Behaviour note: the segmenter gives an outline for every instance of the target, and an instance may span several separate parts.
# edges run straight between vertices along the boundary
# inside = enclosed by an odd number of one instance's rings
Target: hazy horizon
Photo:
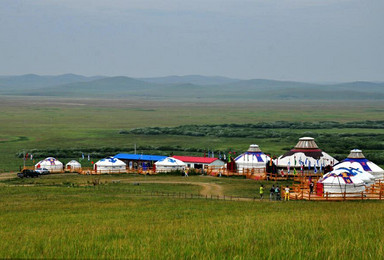
[[[162,1],[84,0],[80,1],[16,0],[3,0],[0,10],[0,29],[5,36],[0,42],[0,75],[22,75],[26,74],[49,75],[60,75],[70,73],[87,76],[124,76],[136,78],[195,75],[218,76],[239,79],[264,79],[307,82],[346,82],[361,81],[384,82],[384,36],[382,32],[384,1],[380,0],[363,1],[357,0],[285,0],[228,1],[208,0],[184,1],[168,0]]]

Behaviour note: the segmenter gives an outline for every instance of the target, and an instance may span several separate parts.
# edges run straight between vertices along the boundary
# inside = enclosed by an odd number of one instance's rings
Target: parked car
[[[44,168],[37,168],[35,171],[39,173],[41,175],[45,175],[50,173],[48,169]]]
[[[40,174],[37,172],[33,170],[25,169],[23,170],[19,173],[16,175],[20,178],[31,178],[38,177]]]

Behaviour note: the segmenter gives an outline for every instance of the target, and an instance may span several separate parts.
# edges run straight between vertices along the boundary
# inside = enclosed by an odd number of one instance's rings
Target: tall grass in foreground
[[[339,203],[299,202],[254,202],[214,201],[199,199],[189,199],[153,198],[134,196],[106,187],[100,188],[80,187],[76,188],[60,187],[2,187],[0,193],[0,258],[108,258],[165,259],[193,258],[198,259],[243,259],[260,258],[299,259],[360,259],[377,258],[383,255],[384,230],[382,223],[384,215],[384,204],[375,202],[343,202]]]

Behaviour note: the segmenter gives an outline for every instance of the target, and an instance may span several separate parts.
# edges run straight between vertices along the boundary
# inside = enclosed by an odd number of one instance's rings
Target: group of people
[[[275,200],[279,201],[282,199],[281,196],[281,191],[279,186],[277,185],[272,185],[272,187],[270,189],[270,195],[269,199],[270,201]],[[287,185],[285,189],[284,187],[284,199],[285,201],[289,200],[289,197],[290,189]],[[260,200],[264,199],[264,185],[261,185],[260,188],[259,192],[260,194]]]

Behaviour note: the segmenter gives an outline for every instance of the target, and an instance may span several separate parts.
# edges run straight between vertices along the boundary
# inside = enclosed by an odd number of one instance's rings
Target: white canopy
[[[109,158],[102,159],[95,163],[94,168],[94,170],[98,173],[125,173],[126,171],[126,164],[122,161],[116,158],[112,157],[107,157]]]
[[[241,171],[245,169],[249,169],[264,168],[266,167],[266,163],[270,160],[270,157],[264,154],[260,149],[258,145],[254,144],[252,144],[247,151],[235,158],[235,161],[237,165],[238,170]]]
[[[360,177],[363,172],[353,169],[340,168],[332,171],[324,175],[320,181],[323,185],[324,189],[324,194],[329,193],[329,197],[339,197],[344,196],[339,193],[356,193],[354,194],[347,194],[345,195],[351,197],[356,196],[361,196],[361,192],[365,192],[366,186],[364,182]]]
[[[285,154],[280,156],[276,161],[276,165],[279,167],[288,167],[288,165],[291,167],[300,167],[302,164],[306,169],[310,168],[313,169],[315,165],[317,167],[337,164],[339,162],[334,158],[328,154],[319,149],[317,145],[312,137],[304,137],[299,139],[299,141],[294,148]]]
[[[335,169],[342,168],[352,168],[369,173],[369,174],[373,175],[375,180],[384,178],[384,170],[380,167],[374,163],[365,158],[361,150],[355,149],[353,150],[352,150],[347,158],[334,166]]]
[[[64,172],[63,171],[63,164],[58,160],[52,157],[50,157],[38,162],[35,166],[35,168],[44,168],[48,169],[50,173]]]
[[[172,157],[168,157],[155,163],[156,168],[156,172],[167,172],[179,170],[185,170],[186,166],[186,164],[180,160],[176,159]]]

